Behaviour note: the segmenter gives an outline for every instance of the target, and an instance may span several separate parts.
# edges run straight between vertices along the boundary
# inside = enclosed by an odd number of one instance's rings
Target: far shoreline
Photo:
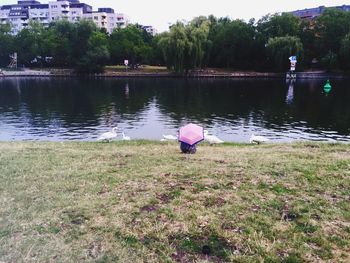
[[[188,78],[195,79],[193,78],[212,79],[238,79],[242,78],[253,79],[255,78],[260,79],[286,79],[286,73],[277,72],[267,72],[245,71],[232,71],[208,69],[196,70],[184,75],[174,73],[167,70],[154,70],[150,71],[140,70],[114,70],[106,69],[103,73],[85,74],[77,74],[71,69],[66,69],[49,68],[45,69],[29,69],[14,71],[0,71],[0,78],[21,77],[21,78],[32,77],[82,77],[105,78]],[[296,79],[324,79],[329,78],[344,79],[350,77],[345,73],[335,73],[323,71],[303,71],[299,72],[296,72]]]

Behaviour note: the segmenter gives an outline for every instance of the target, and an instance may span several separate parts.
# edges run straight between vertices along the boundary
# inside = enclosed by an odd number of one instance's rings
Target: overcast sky
[[[228,17],[232,19],[243,19],[247,21],[251,18],[259,19],[266,14],[322,6],[350,5],[350,0],[289,0],[244,0],[240,1],[230,0],[80,0],[80,2],[90,4],[95,11],[99,7],[110,7],[119,13],[124,13],[128,15],[132,23],[138,23],[144,25],[152,25],[160,32],[167,30],[169,25],[174,23],[178,20],[190,20],[196,16],[203,15],[207,16],[211,14],[217,17]],[[17,3],[17,0],[0,0],[0,5]],[[48,3],[48,0],[38,0],[42,3]]]

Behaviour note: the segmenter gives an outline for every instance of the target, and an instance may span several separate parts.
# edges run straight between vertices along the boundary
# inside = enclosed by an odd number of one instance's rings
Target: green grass
[[[85,142],[0,142],[0,262],[240,262],[350,262],[350,148],[348,144],[309,143],[252,145],[238,144],[226,144],[218,146],[199,145],[196,154],[188,156],[180,153],[178,144],[143,141],[105,143]]]

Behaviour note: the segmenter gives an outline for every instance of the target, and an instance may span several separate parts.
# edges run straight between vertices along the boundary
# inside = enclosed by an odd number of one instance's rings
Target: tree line
[[[224,68],[237,70],[276,71],[286,71],[290,67],[288,58],[292,55],[298,56],[298,70],[315,67],[328,70],[341,70],[348,71],[350,67],[350,12],[346,12],[333,8],[329,8],[320,16],[313,20],[302,20],[288,13],[267,15],[256,21],[252,19],[248,22],[239,19],[219,18],[213,16],[203,17],[197,17],[188,22],[178,22],[170,27],[168,31],[154,36],[150,35],[139,25],[130,25],[125,28],[117,28],[110,34],[96,27],[93,22],[85,20],[75,23],[62,20],[45,27],[38,22],[32,21],[16,35],[11,35],[11,26],[7,24],[0,25],[0,66],[8,66],[10,53],[18,52],[18,65],[31,66],[70,67],[82,73],[102,72],[105,65],[123,64],[124,59],[128,59],[132,67],[138,64],[165,65],[171,70],[180,74],[185,74],[191,70],[209,67]]]

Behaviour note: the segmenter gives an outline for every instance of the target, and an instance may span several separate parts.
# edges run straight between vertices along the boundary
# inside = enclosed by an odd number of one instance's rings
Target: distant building
[[[290,13],[302,19],[308,20],[312,20],[321,15],[322,15],[326,8],[335,8],[344,11],[350,11],[350,5],[343,5],[341,6],[328,7],[322,6],[318,6],[320,7],[306,9],[293,11],[291,12]]]
[[[104,28],[108,33],[112,33],[115,28],[123,28],[127,26],[129,22],[129,19],[123,14],[114,12],[114,9],[110,8],[98,8],[98,11],[94,11],[85,13],[83,17],[86,19],[92,20],[99,28]]]
[[[154,36],[158,33],[156,29],[152,26],[142,26],[143,29],[150,34]]]
[[[99,8],[98,11],[93,11],[92,7],[84,3],[80,3],[79,0],[63,0],[51,1],[47,4],[42,4],[38,1],[34,0],[19,0],[17,4],[0,6],[0,23],[4,24],[9,23],[12,27],[12,33],[16,34],[21,30],[27,26],[30,20],[38,21],[45,26],[47,26],[52,22],[59,20],[65,19],[71,22],[77,22],[83,19],[88,19],[94,21],[97,26],[101,28],[105,28],[108,33],[112,32],[114,28],[120,27],[122,28],[127,26],[128,22],[128,18],[123,14],[116,14],[112,8]]]

